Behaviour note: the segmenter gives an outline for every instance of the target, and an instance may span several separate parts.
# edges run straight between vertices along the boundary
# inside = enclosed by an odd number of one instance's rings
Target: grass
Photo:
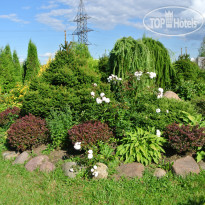
[[[200,205],[205,204],[205,172],[202,172],[198,175],[190,175],[185,178],[173,176],[170,172],[167,177],[160,179],[153,177],[149,171],[146,171],[142,179],[133,179],[129,180],[124,178],[116,182],[114,179],[100,180],[92,180],[79,178],[73,179],[69,179],[63,174],[60,164],[53,173],[47,174],[39,172],[38,170],[31,173],[26,171],[23,165],[12,165],[12,161],[6,161],[2,159],[2,150],[4,147],[0,145],[0,205],[21,204],[35,205],[38,204],[42,205],[47,204],[51,205],[56,204],[110,204],[114,205],[125,204],[143,204],[150,205],[157,204],[170,205],[174,204],[183,205],[197,204]]]

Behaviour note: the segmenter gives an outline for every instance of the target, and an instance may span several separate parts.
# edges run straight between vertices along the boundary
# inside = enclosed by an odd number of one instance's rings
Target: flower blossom
[[[158,99],[163,97],[163,88],[159,88],[158,90],[159,92],[157,97]]]
[[[157,129],[156,132],[156,134],[159,138],[161,135],[161,134],[160,130]]]
[[[140,80],[141,75],[142,77],[143,72],[141,71],[137,71],[133,74],[137,77],[137,80]]]
[[[162,111],[158,108],[157,110],[156,108],[156,112],[159,113]]]
[[[112,74],[112,75],[107,78],[108,82],[114,81],[115,84],[116,82],[117,81],[121,81],[122,79],[123,78],[118,78],[117,75]]]
[[[97,84],[95,83],[92,84],[94,85],[92,86],[97,87]]]
[[[167,113],[169,113],[169,110],[166,110]]]
[[[99,173],[96,171],[94,172],[93,173],[94,177],[97,177]]]
[[[97,169],[97,166],[95,165],[92,167],[95,169]]]
[[[81,142],[76,142],[74,146],[74,149],[79,150],[81,149]]]
[[[91,95],[94,99],[95,94],[96,93],[92,91],[91,94]]]
[[[103,97],[106,95],[103,93],[101,93],[100,96]]]
[[[96,98],[96,100],[97,104],[101,104],[102,103],[102,99],[98,98]]]
[[[93,157],[93,151],[92,150],[88,150],[88,159],[92,159]]]
[[[147,72],[147,75],[148,73],[151,79],[152,79],[156,77],[156,73],[152,72]]]

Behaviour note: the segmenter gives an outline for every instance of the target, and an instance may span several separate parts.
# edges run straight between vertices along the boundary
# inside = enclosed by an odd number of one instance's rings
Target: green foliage
[[[193,116],[188,113],[184,111],[181,111],[180,116],[184,123],[194,126],[199,125],[199,127],[205,127],[205,120],[204,122],[201,114],[194,116]]]
[[[199,162],[204,159],[205,159],[205,146],[204,149],[201,147],[200,146],[197,150],[196,154],[196,158],[197,162]]]
[[[9,45],[5,45],[7,46],[2,50],[0,52],[0,88],[1,92],[6,93],[15,86],[16,82],[15,72],[15,68],[14,66],[11,52],[10,47]]]
[[[51,109],[50,113],[47,119],[46,118],[47,125],[49,129],[51,137],[52,144],[53,148],[59,148],[64,146],[67,138],[67,131],[71,128],[73,124],[72,117],[72,113],[69,107],[67,106],[65,106],[62,110],[56,109]]]
[[[205,83],[197,83],[193,81],[190,80],[186,81],[185,82],[184,80],[179,83],[175,85],[174,90],[179,96],[182,99],[187,100],[191,100],[197,96],[201,96],[205,95]]]
[[[110,70],[109,61],[109,55],[108,57],[105,53],[100,59],[99,57],[98,67],[99,71],[100,71],[102,76],[101,80],[104,82],[107,82],[107,79],[109,75],[110,75],[112,71]]]
[[[196,97],[191,100],[192,103],[195,104],[196,108],[199,114],[200,112],[205,120],[205,95],[200,96],[202,97]]]
[[[199,49],[199,57],[205,57],[205,38],[204,36],[202,43],[201,41],[201,45]]]
[[[156,130],[153,127],[151,131],[146,131],[140,128],[138,128],[133,132],[128,132],[124,134],[126,135],[121,141],[122,144],[117,147],[117,153],[121,158],[121,160],[125,160],[127,163],[136,161],[143,164],[147,165],[151,163],[153,161],[158,164],[160,157],[161,159],[161,152],[165,152],[164,151],[162,147],[163,145],[166,141],[163,137],[158,137],[154,134],[152,133]]]
[[[16,50],[14,50],[13,55],[13,61],[15,72],[15,77],[16,77],[18,82],[22,82],[22,77],[23,73],[22,68],[20,64],[18,56]]]
[[[188,55],[186,56],[180,56],[179,58],[174,64],[175,69],[176,73],[176,82],[174,83],[180,83],[181,81],[185,81],[189,80],[196,81],[197,79],[198,74],[200,71],[200,69],[196,63],[191,61]]]
[[[175,70],[171,63],[171,58],[170,60],[169,52],[164,46],[161,42],[158,41],[151,38],[142,37],[144,38],[142,40],[145,45],[146,45],[150,52],[150,56],[152,65],[154,68],[154,70],[151,70],[156,72],[157,76],[156,82],[158,86],[163,87],[171,85],[175,79],[176,75],[175,74]]]
[[[37,48],[35,44],[30,40],[28,45],[28,49],[27,58],[25,62],[23,67],[24,69],[24,74],[23,76],[24,82],[27,81],[29,81],[35,78],[37,75],[40,69],[40,63],[38,57]]]
[[[151,67],[151,63],[152,59],[150,57],[150,51],[142,41],[143,40],[135,40],[131,37],[126,38],[126,37],[123,38],[117,41],[114,47],[110,53],[110,64],[112,71],[110,72],[124,79],[127,73],[129,72],[133,73],[138,70],[142,70],[153,71],[154,67]]]

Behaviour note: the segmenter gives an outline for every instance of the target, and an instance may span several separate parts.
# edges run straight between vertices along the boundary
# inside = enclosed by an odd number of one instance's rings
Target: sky
[[[169,6],[182,7],[193,9],[201,14],[205,19],[205,0],[185,0],[181,1],[177,0],[93,0],[83,0],[87,14],[91,17],[88,21],[88,25],[93,31],[88,33],[88,38],[90,43],[89,48],[92,56],[97,59],[105,53],[109,54],[117,40],[123,37],[131,36],[135,39],[140,39],[143,35],[158,40],[163,43],[165,47],[171,51],[173,59],[177,59],[181,51],[181,47],[185,53],[185,47],[187,47],[188,54],[195,59],[198,55],[198,50],[205,34],[205,24],[197,31],[187,35],[179,36],[166,36],[152,32],[145,27],[143,23],[144,17],[150,12],[156,9]],[[73,21],[78,11],[79,0],[0,0],[0,49],[9,44],[13,52],[14,48],[17,52],[21,62],[26,60],[28,43],[30,39],[37,45],[39,59],[43,65],[50,56],[54,56],[60,45],[64,43],[64,30],[67,30],[67,41],[73,41],[73,33],[76,28],[76,23]],[[77,36],[74,36],[74,40],[77,41]]]

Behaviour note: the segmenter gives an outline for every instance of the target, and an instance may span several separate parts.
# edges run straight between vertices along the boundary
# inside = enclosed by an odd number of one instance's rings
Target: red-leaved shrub
[[[28,115],[19,119],[14,123],[13,123],[8,131],[8,137],[7,137],[9,145],[14,148],[20,151],[24,151],[33,148],[46,142],[47,142],[49,133],[47,128],[46,125],[46,121],[31,114]]]
[[[12,108],[8,108],[4,111],[0,113],[0,127],[8,128],[19,116],[20,112],[20,109],[18,107],[14,107]]]
[[[184,125],[180,126],[179,124],[174,123],[172,124],[167,126],[165,131],[163,134],[164,137],[168,139],[168,142],[171,147],[179,153],[183,153],[190,152],[194,153],[196,151],[197,147],[203,147],[203,146],[205,143],[205,128],[199,128],[199,126]]]
[[[110,129],[107,124],[102,123],[99,121],[87,121],[85,123],[73,126],[72,129],[71,129],[68,131],[69,137],[72,141],[73,145],[74,144],[77,142],[81,142],[82,148],[85,149],[92,146],[92,145],[96,145],[96,143],[100,141],[107,142],[113,135],[112,131]]]

